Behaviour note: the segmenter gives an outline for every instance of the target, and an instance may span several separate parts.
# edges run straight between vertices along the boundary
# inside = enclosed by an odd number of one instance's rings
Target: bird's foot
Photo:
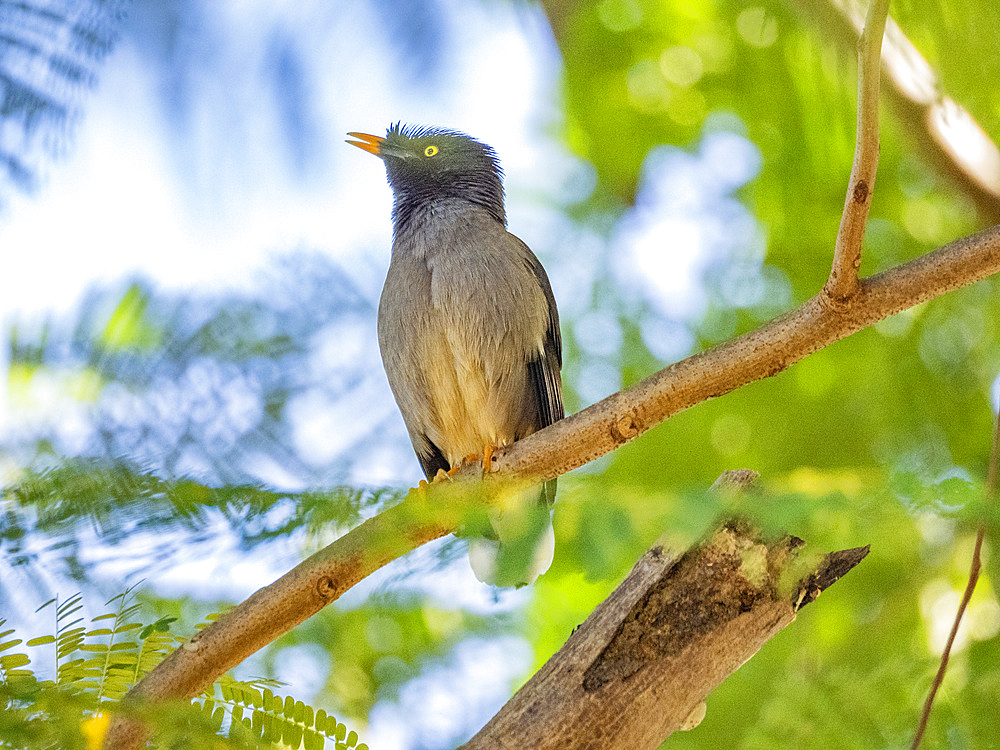
[[[465,456],[462,464],[475,463],[481,460],[484,474],[492,473],[492,458],[496,447],[490,443],[485,446],[481,455],[476,453],[472,453]]]
[[[457,469],[452,469],[446,472],[445,470],[439,468],[432,480],[432,482],[436,483],[444,481],[451,481],[451,476]]]

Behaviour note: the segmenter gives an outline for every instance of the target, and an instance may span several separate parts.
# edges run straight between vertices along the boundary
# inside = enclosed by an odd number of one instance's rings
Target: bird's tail
[[[470,564],[477,579],[484,583],[497,586],[523,586],[532,583],[551,566],[554,555],[555,541],[551,518],[551,506],[547,499],[554,494],[554,486],[533,487],[506,501],[504,510],[490,513],[490,523],[494,533],[486,537],[474,537],[469,539]]]

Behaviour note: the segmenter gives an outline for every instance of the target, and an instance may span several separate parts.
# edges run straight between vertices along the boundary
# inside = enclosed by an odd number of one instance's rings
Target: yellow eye
[[[439,149],[433,145],[429,145],[424,151],[424,155],[428,157],[433,157],[438,153]]]

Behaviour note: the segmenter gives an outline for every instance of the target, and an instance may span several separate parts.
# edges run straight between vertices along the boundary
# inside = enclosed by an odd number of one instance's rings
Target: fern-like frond
[[[133,596],[134,586],[104,603],[112,610],[91,619],[89,628],[84,625],[82,595],[75,594],[64,601],[52,599],[37,610],[53,609],[54,632],[24,642],[0,617],[0,748],[32,750],[84,750],[100,745],[101,737],[124,694],[183,640],[169,630],[175,618],[165,617],[144,625]],[[277,697],[272,690],[280,684],[267,679],[240,681],[224,675],[214,686],[188,704],[144,707],[138,716],[152,727],[154,748],[254,748],[368,750],[366,745],[358,743],[358,734],[332,716],[291,697]],[[51,649],[55,662],[55,680],[40,680],[32,668],[32,658],[19,647]]]
[[[221,705],[227,706],[230,717],[229,736],[238,741],[249,739],[267,742],[280,742],[284,745],[295,748],[303,747],[307,750],[321,750],[327,747],[326,740],[331,738],[335,750],[357,749],[368,750],[366,743],[358,744],[359,735],[322,709],[315,710],[310,706],[289,696],[282,698],[257,682],[243,682],[224,675],[216,683],[219,698],[202,698],[203,709],[207,714],[218,710],[214,707]]]
[[[88,638],[107,638],[107,643],[86,644],[81,648],[95,655],[88,663],[98,670],[96,685],[96,703],[99,708],[105,698],[119,700],[133,683],[134,667],[138,661],[135,642],[128,639],[127,634],[141,627],[140,623],[131,620],[139,612],[139,604],[131,602],[131,595],[135,588],[133,585],[107,602],[105,606],[117,605],[117,610],[94,618],[91,624],[110,620],[110,627],[99,627],[86,632]]]

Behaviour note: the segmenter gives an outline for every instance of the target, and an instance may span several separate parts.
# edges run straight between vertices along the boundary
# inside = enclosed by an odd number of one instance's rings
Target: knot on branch
[[[616,443],[624,443],[630,441],[639,435],[640,431],[640,426],[632,415],[624,415],[611,425],[611,436]]]
[[[863,205],[867,202],[871,193],[868,183],[864,180],[859,180],[855,182],[852,194],[852,199],[855,204]]]
[[[336,587],[332,578],[325,576],[321,576],[316,583],[316,591],[319,596],[324,602],[336,598]]]
[[[816,298],[821,306],[829,312],[839,315],[849,314],[853,308],[859,286],[857,279],[853,279],[853,283],[844,284],[839,274],[834,270],[824,287]],[[836,289],[847,286],[846,291],[839,293]],[[860,254],[856,260],[856,264],[860,265]]]

